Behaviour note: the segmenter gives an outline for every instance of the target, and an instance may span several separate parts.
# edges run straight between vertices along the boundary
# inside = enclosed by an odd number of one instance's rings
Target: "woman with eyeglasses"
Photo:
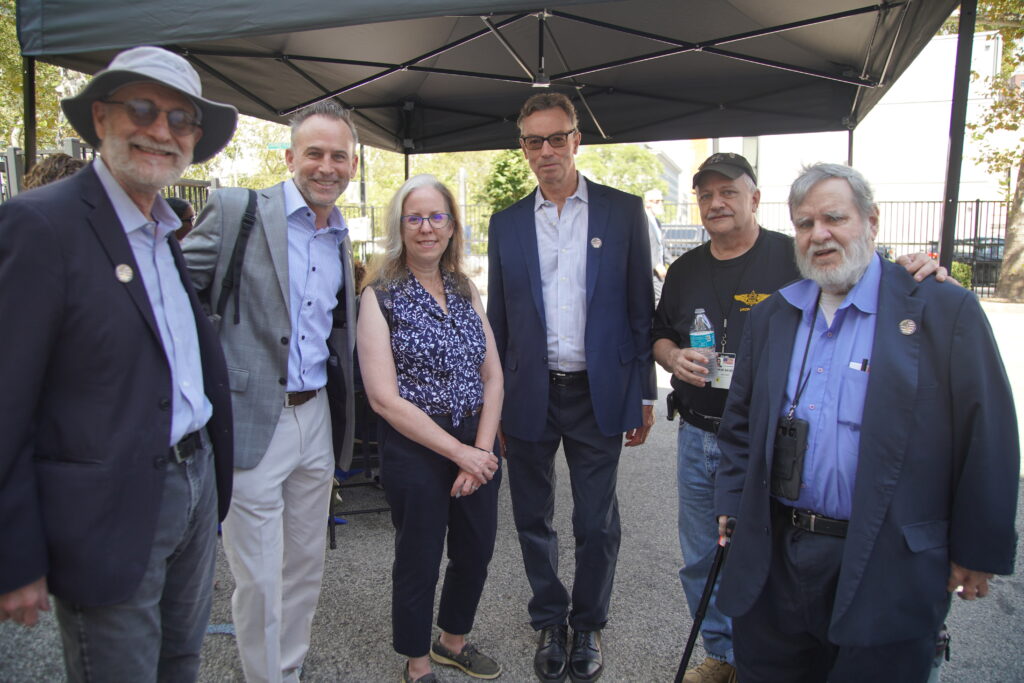
[[[463,236],[456,203],[450,191],[432,175],[418,175],[406,181],[389,204],[384,250],[372,259],[360,305],[357,338],[364,385],[373,410],[383,418],[380,424],[381,475],[396,532],[392,606],[393,647],[407,658],[401,681],[428,683],[436,681],[430,661],[456,667],[473,677],[491,679],[501,674],[501,667],[465,639],[473,623],[495,543],[500,463],[494,452],[503,394],[503,380],[494,340],[476,288],[461,269]],[[433,600],[446,537],[449,555],[437,618],[440,636],[431,642]]]

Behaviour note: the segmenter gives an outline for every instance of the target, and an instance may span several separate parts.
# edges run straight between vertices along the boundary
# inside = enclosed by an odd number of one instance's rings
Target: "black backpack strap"
[[[254,190],[249,190],[247,207],[241,221],[239,233],[235,243],[228,268],[223,278],[216,308],[216,314],[222,317],[226,309],[229,297],[234,292],[235,313],[233,321],[236,325],[240,323],[240,282],[246,246],[255,221],[257,195]]]

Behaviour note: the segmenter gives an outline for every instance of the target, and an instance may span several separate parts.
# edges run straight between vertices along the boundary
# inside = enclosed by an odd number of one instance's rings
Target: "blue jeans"
[[[210,615],[216,550],[217,508],[214,468],[209,440],[203,432],[204,448],[180,465],[172,459],[167,463],[162,497],[152,504],[160,506],[152,548],[145,572],[135,593],[123,603],[100,606],[82,606],[56,598],[56,611],[63,643],[68,680],[73,683],[90,681],[177,682],[195,681],[198,677],[200,648]]]
[[[678,432],[677,475],[679,499],[678,516],[679,541],[684,563],[679,574],[692,617],[700,601],[717,547],[718,527],[714,512],[714,481],[720,456],[716,435],[684,422],[680,419],[680,427]],[[720,612],[716,606],[717,585],[701,627],[705,651],[712,658],[733,663],[732,620]]]

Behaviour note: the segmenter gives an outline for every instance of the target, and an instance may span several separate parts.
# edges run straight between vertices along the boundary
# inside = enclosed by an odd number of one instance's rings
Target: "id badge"
[[[710,385],[714,388],[727,390],[731,387],[731,382],[735,368],[736,354],[732,353],[718,353],[715,360],[716,364],[716,373]]]

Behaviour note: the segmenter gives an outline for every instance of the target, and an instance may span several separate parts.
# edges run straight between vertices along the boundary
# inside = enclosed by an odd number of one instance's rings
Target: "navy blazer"
[[[930,278],[918,284],[902,267],[883,261],[878,312],[862,425],[852,510],[832,616],[830,639],[841,646],[871,646],[935,634],[948,610],[950,561],[973,570],[1009,575],[1013,570],[1016,541],[1014,526],[1018,487],[1019,451],[1016,415],[1010,388],[989,324],[972,292]],[[772,555],[769,483],[775,426],[781,413],[795,333],[802,313],[781,296],[773,296],[750,313],[719,436],[722,457],[716,476],[716,514],[736,515],[737,527],[717,598],[719,609],[733,617],[747,613],[763,590]]]
[[[601,433],[611,437],[642,425],[642,400],[657,398],[650,337],[654,305],[647,220],[641,198],[580,178],[588,183],[588,222],[586,276],[587,313],[584,346],[593,410]],[[489,270],[487,311],[504,371],[504,400],[501,428],[508,434],[524,440],[538,440],[547,420],[549,387],[547,337],[535,220],[535,192],[491,217],[489,232]]]
[[[0,336],[0,375],[5,381],[0,397],[0,523],[5,541],[0,545],[0,593],[8,592],[46,575],[50,592],[70,602],[91,606],[116,603],[130,596],[143,576],[155,532],[170,441],[172,387],[169,367],[149,300],[126,235],[94,170],[90,166],[68,179],[18,196],[0,206],[0,314],[6,332]],[[206,394],[213,404],[213,416],[207,426],[214,450],[220,516],[227,513],[232,481],[231,411],[226,368],[220,346],[188,280],[178,245],[171,237],[171,248],[196,317]],[[115,266],[128,265],[137,276],[123,284],[115,275]]]

